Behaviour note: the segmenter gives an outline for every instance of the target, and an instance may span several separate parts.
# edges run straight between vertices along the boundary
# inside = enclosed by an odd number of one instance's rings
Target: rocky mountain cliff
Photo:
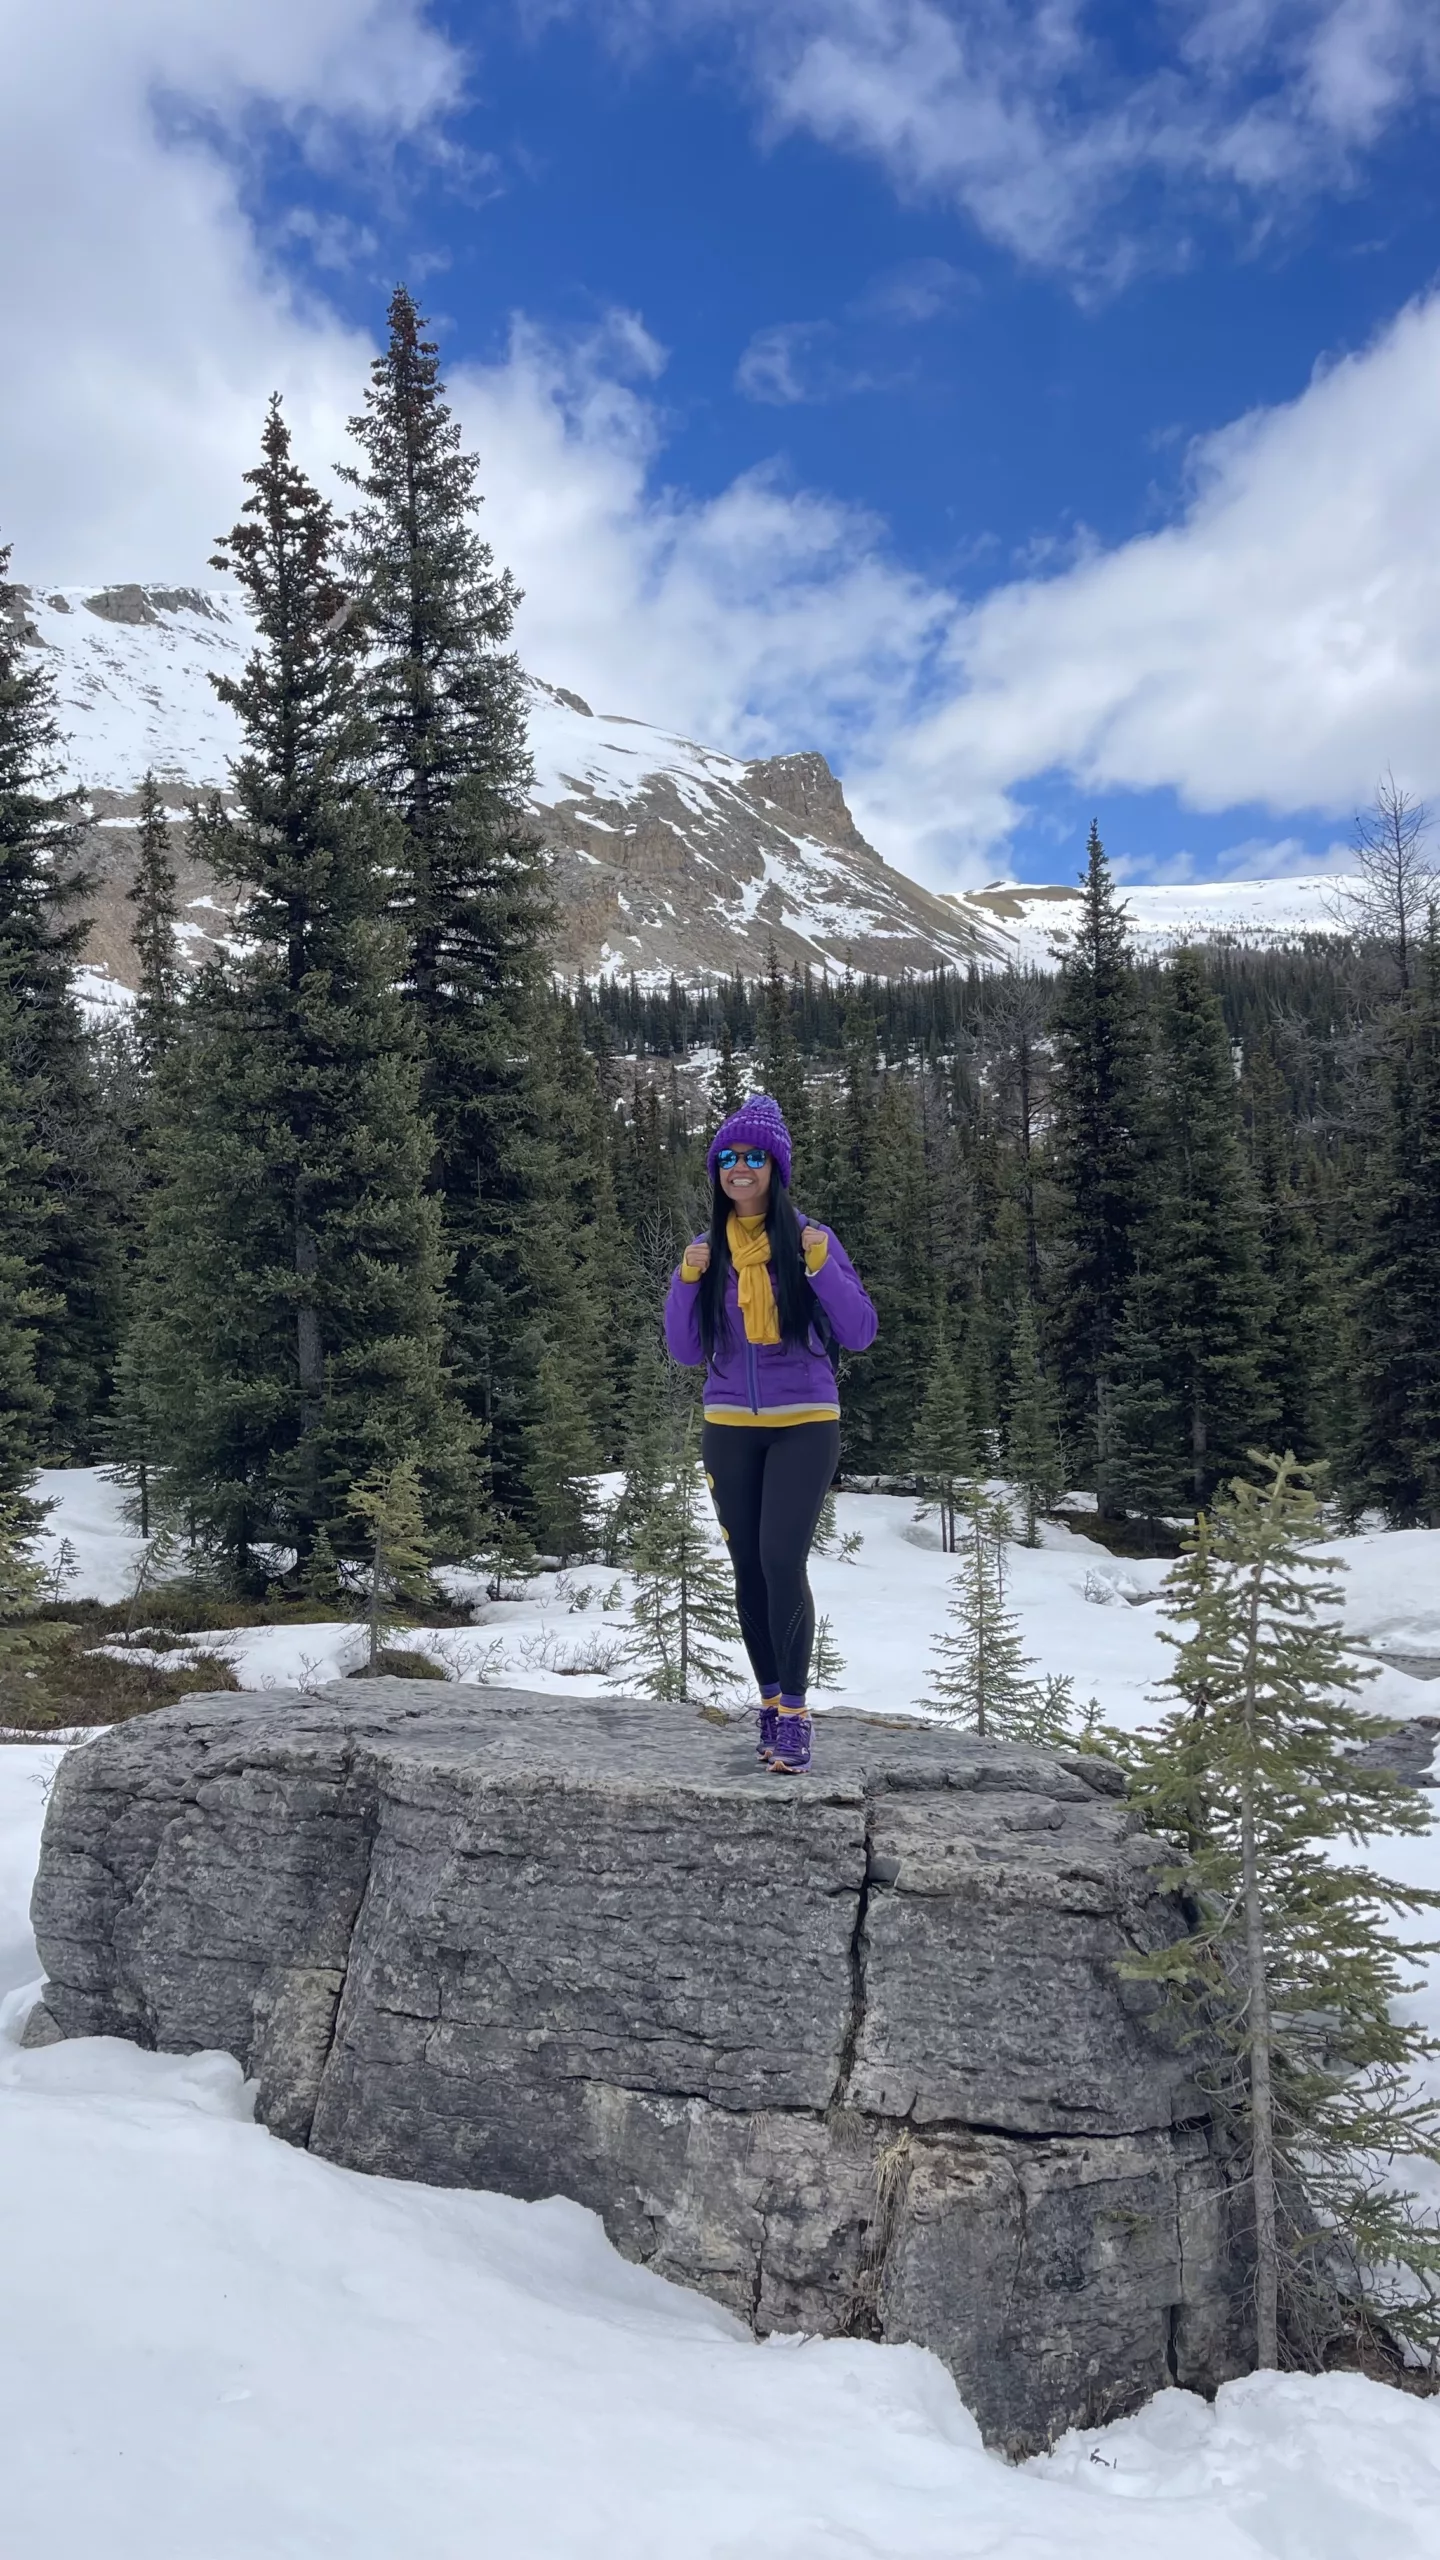
[[[895,975],[1002,953],[1006,938],[993,920],[933,894],[889,867],[859,833],[825,757],[811,751],[746,763],[617,714],[597,713],[575,693],[532,680],[531,709],[535,820],[549,851],[561,923],[555,963],[562,972],[692,978],[763,969],[772,944],[783,965]],[[95,920],[89,956],[96,969],[123,985],[134,977],[128,910],[137,784],[148,766],[161,778],[178,820],[194,791],[224,784],[238,734],[208,677],[238,668],[252,642],[248,618],[229,591],[132,585],[96,589],[21,587],[10,592],[30,638],[54,670],[73,778],[87,789],[94,813]],[[181,858],[182,934],[189,956],[201,959],[232,927],[230,902],[204,867]]]

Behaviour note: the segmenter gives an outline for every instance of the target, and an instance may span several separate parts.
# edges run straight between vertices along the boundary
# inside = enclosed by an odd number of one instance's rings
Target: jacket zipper
[[[746,1368],[750,1410],[758,1415],[758,1385],[757,1362],[754,1348],[747,1338],[746,1347]]]

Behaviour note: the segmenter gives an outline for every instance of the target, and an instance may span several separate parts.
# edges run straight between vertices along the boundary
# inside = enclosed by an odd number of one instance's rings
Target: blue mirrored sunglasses
[[[741,1150],[728,1147],[719,1151],[716,1162],[720,1171],[730,1171],[742,1163],[749,1169],[757,1171],[764,1168],[769,1160],[767,1151],[758,1147]]]

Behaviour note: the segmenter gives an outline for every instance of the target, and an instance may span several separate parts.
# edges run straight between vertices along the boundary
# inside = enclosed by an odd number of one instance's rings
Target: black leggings
[[[755,1427],[705,1422],[702,1440],[703,1463],[734,1569],[739,1621],[746,1650],[762,1692],[779,1688],[787,1700],[801,1701],[806,1689],[814,1631],[814,1607],[805,1571],[809,1550],[839,1460],[839,1423],[831,1420]]]

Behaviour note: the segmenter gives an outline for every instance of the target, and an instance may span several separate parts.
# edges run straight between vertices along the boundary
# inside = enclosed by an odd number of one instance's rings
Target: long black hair
[[[772,1159],[770,1186],[764,1215],[770,1246],[770,1271],[774,1281],[782,1342],[804,1345],[815,1319],[817,1301],[806,1274],[799,1218]],[[735,1206],[724,1193],[718,1175],[713,1179],[709,1263],[699,1282],[698,1318],[702,1343],[709,1361],[726,1342],[730,1331],[725,1301],[726,1280],[731,1266],[727,1224]]]

